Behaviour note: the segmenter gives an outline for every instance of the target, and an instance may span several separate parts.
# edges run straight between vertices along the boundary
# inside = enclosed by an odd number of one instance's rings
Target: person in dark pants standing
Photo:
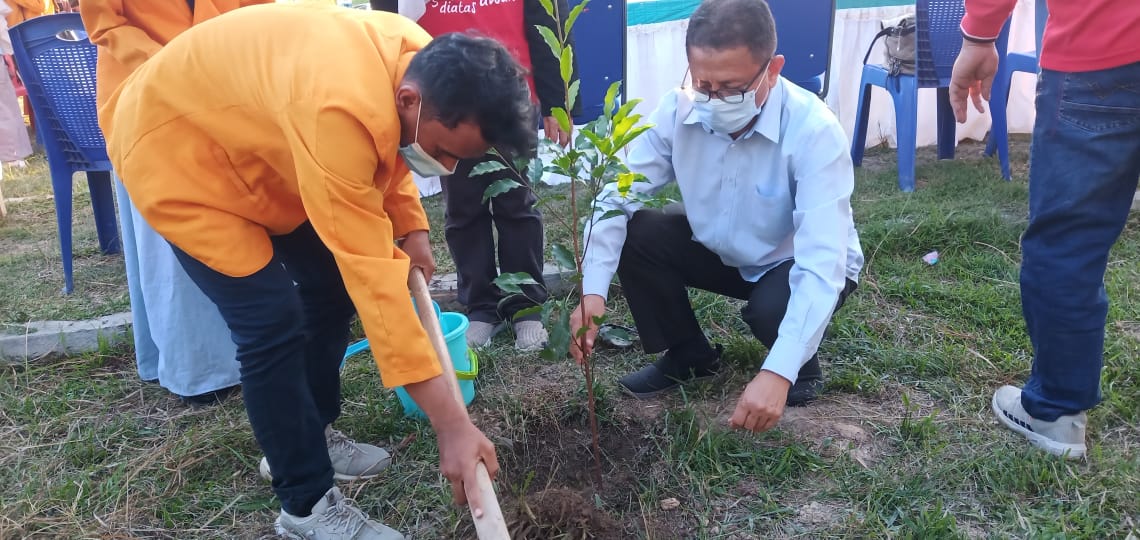
[[[687,288],[692,287],[748,301],[741,316],[769,351],[759,372],[743,391],[731,420],[732,426],[752,431],[767,431],[781,418],[786,404],[798,405],[816,398],[824,378],[816,351],[833,314],[855,288],[864,260],[849,203],[855,180],[844,131],[835,116],[818,97],[778,76],[785,60],[777,51],[775,23],[764,0],[705,0],[690,17],[685,44],[694,86],[667,94],[648,120],[654,127],[633,143],[627,161],[631,170],[645,175],[647,182],[634,184],[633,189],[651,194],[676,181],[684,202],[683,209],[645,210],[611,186],[598,197],[599,213],[588,227],[582,302],[571,317],[572,335],[578,335],[584,316],[590,325],[585,335],[585,351],[572,346],[572,353],[580,360],[596,338],[595,318],[605,314],[605,296],[616,271],[646,352],[664,352],[657,361],[617,381],[624,392],[647,399],[684,383],[716,375],[721,367],[719,347],[714,348],[702,332],[688,299]],[[618,217],[601,219],[610,210],[620,210]]]
[[[507,322],[514,326],[516,349],[526,351],[541,349],[547,343],[547,333],[538,314],[516,316],[520,311],[544,302],[548,296],[543,283],[543,218],[535,205],[538,199],[530,188],[516,188],[484,202],[483,194],[492,183],[503,178],[520,179],[512,170],[476,175],[470,174],[475,167],[496,157],[489,157],[461,161],[453,174],[440,177],[446,204],[446,239],[458,273],[458,300],[467,307],[470,324],[467,334],[468,345],[476,348],[488,345],[496,332]],[[565,93],[558,61],[535,27],[539,25],[554,28],[555,23],[538,0],[511,0],[499,3],[473,4],[470,12],[454,13],[444,10],[442,2],[428,0],[417,23],[435,37],[450,32],[472,31],[499,40],[530,73],[528,84],[539,105],[544,130],[548,138],[562,145],[569,143],[569,134],[561,131],[550,112],[553,107],[565,106]],[[528,273],[539,285],[523,286],[523,294],[506,298],[493,282],[500,273]],[[373,0],[374,9],[393,10],[396,3]],[[569,11],[568,2],[560,0],[557,11],[563,18]]]

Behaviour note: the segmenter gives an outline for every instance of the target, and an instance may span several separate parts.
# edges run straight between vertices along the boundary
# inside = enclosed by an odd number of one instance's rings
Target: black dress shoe
[[[675,388],[678,386],[710,379],[717,375],[721,367],[720,357],[723,348],[717,344],[714,354],[708,358],[695,361],[669,357],[669,352],[662,354],[657,361],[635,372],[618,379],[619,386],[627,393],[638,399],[648,399]]]
[[[802,406],[817,399],[822,392],[824,385],[823,373],[817,356],[813,356],[799,371],[796,382],[788,391],[787,406]]]
[[[793,386],[788,391],[787,406],[803,406],[817,399],[822,392],[824,386],[824,382],[822,378],[799,378]]]

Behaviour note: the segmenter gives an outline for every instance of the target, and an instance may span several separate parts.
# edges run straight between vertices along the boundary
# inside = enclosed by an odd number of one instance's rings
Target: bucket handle
[[[468,349],[467,354],[471,365],[471,369],[467,371],[463,371],[457,370],[455,371],[457,379],[462,380],[475,380],[478,374],[479,370],[478,357],[474,350]]]

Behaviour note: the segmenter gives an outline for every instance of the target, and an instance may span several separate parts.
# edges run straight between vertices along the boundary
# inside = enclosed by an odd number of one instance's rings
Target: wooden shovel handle
[[[410,274],[409,284],[416,306],[417,313],[439,358],[442,370],[442,375],[460,406],[466,410],[466,405],[458,385],[453,365],[424,275],[420,268],[414,266]],[[480,461],[476,466],[476,485],[466,484],[465,489],[470,500],[473,493],[481,501],[483,514],[481,518],[472,515],[478,538],[484,540],[511,539],[508,532],[493,485],[484,463]]]

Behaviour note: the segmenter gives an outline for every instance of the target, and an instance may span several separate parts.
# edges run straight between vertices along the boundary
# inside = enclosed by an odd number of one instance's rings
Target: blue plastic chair
[[[863,69],[851,154],[855,166],[860,166],[864,155],[872,85],[884,88],[892,97],[895,110],[898,165],[898,183],[901,191],[910,192],[915,189],[915,159],[917,139],[917,94],[919,88],[937,88],[937,134],[939,159],[954,159],[956,139],[956,124],[949,100],[949,83],[953,66],[961,47],[960,23],[964,13],[964,0],[916,0],[916,75],[891,75],[883,66],[866,64]]]
[[[985,151],[986,157],[998,154],[1002,175],[1005,180],[1011,180],[1011,173],[1009,157],[1007,109],[1012,77],[1015,72],[1030,73],[1036,75],[1039,69],[1038,51],[1040,51],[1047,13],[1046,0],[1037,0],[1035,7],[1036,52],[1007,52],[1009,32],[1011,20],[1007,21],[996,44],[999,55],[999,66],[991,90],[991,98],[989,105],[992,124],[990,134]]]
[[[768,0],[776,24],[778,53],[785,57],[785,65],[782,71],[782,76],[795,84],[825,98],[828,90],[832,44],[836,11],[836,0]]]
[[[50,165],[65,283],[63,291],[66,295],[73,291],[72,216],[73,173],[86,171],[100,248],[104,254],[119,253],[121,249],[110,171],[112,167],[107,156],[104,139],[98,123],[95,91],[97,46],[90,43],[78,12],[37,17],[10,28],[16,63],[25,84]]]
[[[619,101],[623,102],[627,88],[626,77],[626,0],[591,0],[576,21],[573,29],[574,47],[580,81],[579,100],[582,110],[574,118],[575,123],[586,123],[602,115],[605,95],[611,84],[616,81],[623,81]],[[572,10],[582,0],[569,0],[569,6]]]

